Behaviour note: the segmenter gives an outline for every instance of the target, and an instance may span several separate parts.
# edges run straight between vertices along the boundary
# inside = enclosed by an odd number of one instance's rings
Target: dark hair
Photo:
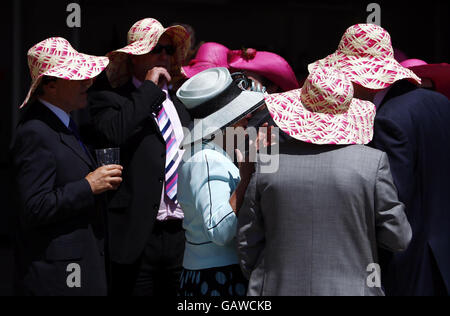
[[[59,78],[47,76],[43,76],[40,83],[36,89],[34,93],[34,96],[37,97],[41,96],[44,94],[44,90],[43,87],[48,84],[52,82],[54,82]]]

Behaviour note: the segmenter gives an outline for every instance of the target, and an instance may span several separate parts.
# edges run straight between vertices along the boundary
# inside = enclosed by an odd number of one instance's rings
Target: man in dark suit
[[[450,172],[450,101],[445,96],[435,92],[418,88],[406,81],[400,81],[392,86],[382,103],[378,108],[375,123],[374,147],[388,153],[394,179],[399,191],[400,200],[406,205],[406,212],[413,229],[413,238],[409,248],[406,252],[394,255],[389,261],[384,269],[384,285],[388,295],[445,296],[450,295],[450,183],[448,179]]]
[[[18,203],[16,236],[17,274],[17,294],[24,295],[52,296],[69,295],[91,295],[100,296],[108,294],[106,285],[103,209],[96,197],[101,194],[117,188],[121,182],[122,167],[114,165],[96,169],[96,162],[80,138],[76,125],[70,116],[71,111],[83,108],[87,105],[87,90],[92,84],[93,80],[108,64],[108,58],[89,56],[76,52],[64,38],[52,38],[35,45],[28,53],[30,70],[33,80],[31,89],[22,107],[25,106],[12,146],[11,155]]]
[[[189,39],[187,32],[180,26],[164,29],[160,23],[153,19],[144,19],[133,26],[128,35],[129,45],[123,49],[110,53],[111,66],[107,72],[112,87],[117,87],[112,91],[103,91],[90,95],[90,110],[97,133],[100,137],[99,142],[105,146],[121,147],[121,159],[125,168],[124,181],[117,192],[110,199],[108,216],[112,266],[112,295],[158,296],[162,295],[176,297],[182,266],[185,239],[182,227],[183,213],[176,198],[178,165],[182,156],[178,149],[183,137],[183,127],[189,124],[190,118],[184,106],[170,90],[171,71],[175,66],[179,68],[187,50]]]

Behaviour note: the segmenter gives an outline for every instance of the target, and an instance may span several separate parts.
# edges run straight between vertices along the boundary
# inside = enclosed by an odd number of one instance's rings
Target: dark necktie
[[[78,128],[75,122],[72,118],[70,118],[69,127],[68,127],[69,129],[77,139],[80,145],[89,157],[89,155],[88,151],[81,139]]]

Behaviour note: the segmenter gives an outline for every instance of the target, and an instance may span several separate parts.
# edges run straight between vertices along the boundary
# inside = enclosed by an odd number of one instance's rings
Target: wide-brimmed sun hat
[[[239,86],[238,81],[234,80],[227,69],[223,68],[212,68],[204,71],[196,75],[185,82],[177,92],[177,96],[186,107],[189,112],[194,119],[194,123],[190,127],[191,134],[185,137],[181,145],[184,146],[197,142],[209,137],[219,131],[236,123],[249,114],[261,107],[264,103],[264,93],[245,91]]]
[[[324,67],[326,68],[317,68],[315,72],[309,75],[302,89],[293,90],[285,93],[268,95],[265,99],[267,107],[276,124],[283,132],[300,141],[321,145],[329,144],[336,145],[367,144],[373,139],[373,129],[376,110],[374,103],[353,98],[354,90],[352,83],[345,74],[334,68]]]
[[[28,52],[28,64],[30,71],[32,81],[31,86],[25,100],[20,107],[21,109],[29,102],[44,76],[59,78],[67,80],[86,80],[91,79],[99,75],[109,64],[109,59],[106,57],[93,56],[80,53],[74,49],[66,39],[59,37],[54,37],[45,40],[33,46]]]
[[[131,66],[129,59],[129,55],[144,55],[149,53],[155,48],[163,34],[167,34],[172,39],[172,43],[176,49],[174,56],[172,56],[172,69],[168,69],[174,74],[179,72],[190,46],[190,35],[184,27],[178,25],[164,28],[159,21],[151,18],[146,18],[135,23],[128,32],[128,45],[121,49],[111,52],[107,54],[111,61],[110,65],[106,71],[110,83],[113,88],[123,85],[131,78]]]
[[[258,51],[254,49],[251,48],[247,49],[230,51],[228,58],[230,68],[234,70],[247,71],[253,72],[269,80],[279,87],[280,87],[282,91],[287,91],[300,88],[299,84],[292,68],[284,58],[274,53],[262,51]]]
[[[188,66],[182,67],[183,74],[190,78],[203,71],[210,68],[221,67],[228,68],[231,72],[242,71],[248,71],[253,72],[267,79],[285,91],[296,89],[300,87],[294,72],[291,67],[285,59],[275,53],[260,51],[251,48],[239,50],[231,50],[221,44],[210,42],[202,45],[199,50],[195,58],[190,62]]]
[[[428,64],[427,62],[417,59],[409,59],[402,62],[401,64],[412,71],[422,79],[429,79],[433,83],[433,87],[435,91],[439,92],[445,95],[450,99],[450,64],[446,63],[434,64]]]
[[[327,57],[309,65],[309,72],[312,74],[317,67],[334,67],[339,69],[346,74],[351,81],[368,89],[377,90],[385,89],[397,81],[404,79],[408,79],[417,84],[421,84],[421,79],[412,71],[400,65],[394,58],[394,50],[392,46],[391,37],[387,31],[378,25],[370,24],[359,24],[349,27],[342,38],[337,51]]]

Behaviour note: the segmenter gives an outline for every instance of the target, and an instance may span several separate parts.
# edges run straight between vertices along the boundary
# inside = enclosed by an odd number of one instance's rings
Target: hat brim
[[[184,27],[177,25],[164,29],[155,36],[148,36],[143,39],[139,40],[128,45],[123,48],[114,51],[107,54],[110,59],[110,66],[107,68],[106,73],[112,87],[115,88],[124,84],[131,78],[131,71],[129,61],[129,56],[140,56],[150,53],[155,48],[163,34],[167,34],[171,38],[176,49],[176,53],[172,58],[172,69],[169,70],[173,73],[179,72],[181,67],[190,48],[190,36]]]
[[[309,65],[308,69],[311,74],[319,67],[333,67],[339,69],[346,74],[351,81],[368,89],[377,90],[381,90],[390,86],[399,80],[408,79],[417,84],[421,84],[421,79],[412,71],[402,66],[393,58],[382,59],[370,58],[362,58],[355,56],[348,56],[340,52],[339,51]]]
[[[227,105],[210,115],[202,119],[194,121],[196,122],[190,126],[190,134],[185,137],[182,143],[182,146],[186,146],[195,143],[212,135],[225,128],[234,124],[249,114],[255,111],[264,104],[264,95],[261,93],[244,91]]]
[[[269,111],[276,125],[284,132],[294,138],[301,141],[321,145],[344,145],[359,144],[364,145],[369,143],[373,137],[374,122],[376,111],[375,104],[354,98],[347,112],[339,114],[333,114],[313,112],[309,111],[301,102],[301,94],[302,88],[284,93],[266,96],[265,100]]]
[[[21,109],[29,102],[44,76],[54,77],[66,80],[79,80],[77,81],[93,79],[98,76],[109,64],[109,59],[105,57],[94,56],[80,53],[76,56],[73,56],[70,61],[57,67],[52,68],[46,71],[33,80],[26,98],[20,107]]]
[[[446,82],[450,81],[450,64],[442,63],[444,64],[431,64],[415,66],[408,68],[420,77],[430,79],[437,83],[441,81],[445,81]]]
[[[195,63],[195,65],[191,66],[184,66],[180,69],[182,69],[182,74],[188,78],[191,78],[200,73],[211,68],[224,67],[223,65],[218,65],[208,62],[204,61],[200,61]],[[228,68],[228,65],[226,65],[225,68]]]
[[[431,64],[416,66],[408,68],[418,75],[421,79],[428,79],[432,81],[434,90],[443,94],[450,99],[450,65],[446,63],[440,64]]]
[[[256,73],[269,80],[282,89],[282,91],[288,91],[300,88],[299,84],[294,72],[291,67],[285,59],[278,55],[270,52],[257,52],[253,59],[247,60],[241,56],[239,51],[239,55],[235,56],[229,64],[232,69],[239,71],[250,71]]]

